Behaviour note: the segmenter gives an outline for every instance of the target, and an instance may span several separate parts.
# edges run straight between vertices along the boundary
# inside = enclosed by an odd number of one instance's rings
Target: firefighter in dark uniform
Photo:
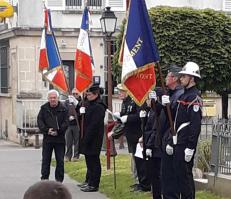
[[[41,106],[41,108],[37,117],[37,121],[39,129],[43,134],[42,157],[42,164],[41,175],[42,173],[41,180],[49,179],[50,171],[50,167],[52,155],[54,149],[56,162],[55,177],[56,181],[62,182],[64,178],[64,165],[65,143],[65,132],[68,126],[68,111],[60,101],[59,103],[59,93],[55,90],[50,90],[48,93],[48,102]]]
[[[140,158],[135,157],[134,155],[136,151],[136,147],[140,137],[142,137],[141,124],[141,120],[139,116],[139,115],[141,108],[134,102],[130,96],[128,96],[123,100],[122,105],[121,112],[119,113],[114,113],[117,118],[120,117],[121,122],[125,125],[123,131],[126,137],[128,146],[129,153],[131,153],[134,159],[135,164],[137,171],[137,175],[139,183],[140,184],[136,184],[132,187],[134,191],[150,191],[151,187],[150,186],[150,182],[147,176],[147,170],[144,165],[144,160]]]
[[[87,98],[86,107],[81,107],[79,113],[84,114],[83,137],[81,143],[80,149],[80,153],[84,154],[87,167],[86,179],[86,183],[82,183],[81,190],[85,192],[93,192],[98,191],[99,186],[100,182],[101,172],[100,153],[103,141],[104,129],[104,121],[105,113],[107,106],[100,100],[100,95],[103,91],[98,84],[94,84],[87,90],[86,95]]]
[[[174,195],[169,195],[165,198],[190,199],[195,199],[195,189],[192,172],[194,156],[196,149],[198,139],[201,129],[201,123],[202,115],[201,108],[202,104],[199,91],[196,87],[197,81],[201,78],[200,74],[199,67],[196,63],[192,62],[187,62],[183,69],[178,73],[181,74],[180,81],[181,84],[184,88],[184,93],[178,98],[177,103],[177,109],[175,113],[174,128],[177,135],[172,138],[173,145],[172,158],[173,164],[175,171],[174,173],[176,181],[176,189]]]
[[[199,67],[196,63],[192,62],[187,62],[180,73],[181,75],[180,79],[181,85],[185,88],[185,92],[180,97],[178,100],[178,105],[175,120],[175,129],[177,134],[175,143],[174,152],[174,162],[176,165],[177,170],[176,175],[177,175],[179,191],[181,199],[195,199],[195,189],[192,171],[193,166],[194,162],[194,155],[196,150],[198,139],[201,129],[202,110],[201,112],[202,102],[199,91],[196,87],[197,81],[201,78],[200,74]]]
[[[162,98],[162,104],[164,105],[163,109],[162,109],[159,117],[160,123],[160,132],[162,139],[162,146],[161,169],[161,179],[163,198],[167,199],[170,198],[175,198],[173,197],[176,193],[177,185],[177,180],[174,174],[175,173],[175,169],[173,163],[173,147],[172,134],[170,128],[169,119],[167,115],[165,105],[168,103],[170,103],[171,112],[173,120],[174,120],[177,107],[177,101],[179,97],[183,94],[184,90],[182,86],[180,84],[180,79],[179,81],[180,76],[179,72],[183,69],[182,68],[175,65],[171,65],[169,68],[168,73],[165,79],[166,83],[165,83],[168,89],[168,95],[170,96],[163,95]]]

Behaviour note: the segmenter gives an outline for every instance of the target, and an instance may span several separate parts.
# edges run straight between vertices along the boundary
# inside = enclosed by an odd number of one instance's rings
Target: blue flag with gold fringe
[[[156,78],[155,74],[154,63],[159,61],[159,55],[156,43],[154,37],[146,5],[144,0],[131,0],[129,10],[126,29],[124,37],[123,44],[120,55],[123,56],[119,59],[122,61],[122,83],[124,87],[128,90],[128,93],[134,100],[138,105],[142,105],[146,99],[149,91],[155,87],[156,83]]]

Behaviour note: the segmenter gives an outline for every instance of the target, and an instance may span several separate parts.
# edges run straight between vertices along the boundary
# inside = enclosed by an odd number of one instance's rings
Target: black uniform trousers
[[[190,162],[186,162],[184,158],[185,156],[184,151],[186,146],[182,145],[177,145],[175,146],[174,147],[174,154],[172,155],[168,155],[165,153],[163,153],[162,160],[161,172],[162,176],[162,181],[163,199],[195,199],[195,188],[192,171],[193,165],[193,157]]]
[[[147,164],[146,160],[145,160],[141,158],[135,157],[134,155],[136,151],[136,149],[137,143],[132,143],[128,142],[128,148],[130,153],[132,153],[132,155],[134,158],[136,168],[137,172],[138,182],[139,180],[139,184],[143,190],[149,190],[151,186],[150,182],[150,178],[148,176]]]
[[[64,161],[65,147],[65,143],[55,143],[43,142],[42,155],[42,162],[41,175],[42,173],[41,179],[49,179],[50,171],[50,167],[52,155],[53,149],[55,153],[56,164],[55,175],[56,182],[57,181],[62,182],[64,178]]]
[[[101,174],[101,166],[100,159],[99,155],[85,155],[86,167],[87,165],[87,171],[86,178],[88,178],[87,181],[89,186],[92,186],[98,188],[99,186]]]
[[[161,163],[161,158],[153,157],[147,161],[148,168],[147,166],[148,173],[148,177],[149,176],[152,188],[153,199],[162,199],[161,192],[161,179],[160,175]]]

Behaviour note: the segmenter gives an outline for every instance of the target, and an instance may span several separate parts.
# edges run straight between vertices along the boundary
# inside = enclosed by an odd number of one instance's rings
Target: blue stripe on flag
[[[130,51],[133,55],[133,58],[135,62],[137,67],[140,67],[145,65],[146,64],[159,61],[160,60],[158,51],[157,46],[155,42],[154,37],[152,30],[151,24],[149,18],[148,12],[144,0],[133,0],[130,6],[128,23],[127,26],[126,38],[126,42]]]
[[[46,32],[46,43],[47,53],[49,65],[49,70],[53,69],[54,68],[61,65],[61,61],[59,55],[58,49],[57,48],[56,43],[54,39],[55,39],[53,35],[54,34],[47,34]]]
[[[89,21],[88,12],[89,12],[87,7],[85,7],[82,19],[81,29],[88,30],[89,28]]]

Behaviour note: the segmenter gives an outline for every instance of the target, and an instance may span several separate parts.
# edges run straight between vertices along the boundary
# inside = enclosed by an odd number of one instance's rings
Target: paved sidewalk
[[[0,139],[0,199],[22,199],[25,191],[29,186],[40,180],[41,158],[41,149],[28,148],[24,148],[14,143],[5,141]],[[76,181],[72,180],[66,175],[65,176],[64,183],[68,188],[72,194],[72,199],[106,199],[108,198],[99,192],[87,193],[82,192],[76,185],[77,183]],[[55,179],[54,178],[54,168],[52,168],[51,173],[51,180]]]

